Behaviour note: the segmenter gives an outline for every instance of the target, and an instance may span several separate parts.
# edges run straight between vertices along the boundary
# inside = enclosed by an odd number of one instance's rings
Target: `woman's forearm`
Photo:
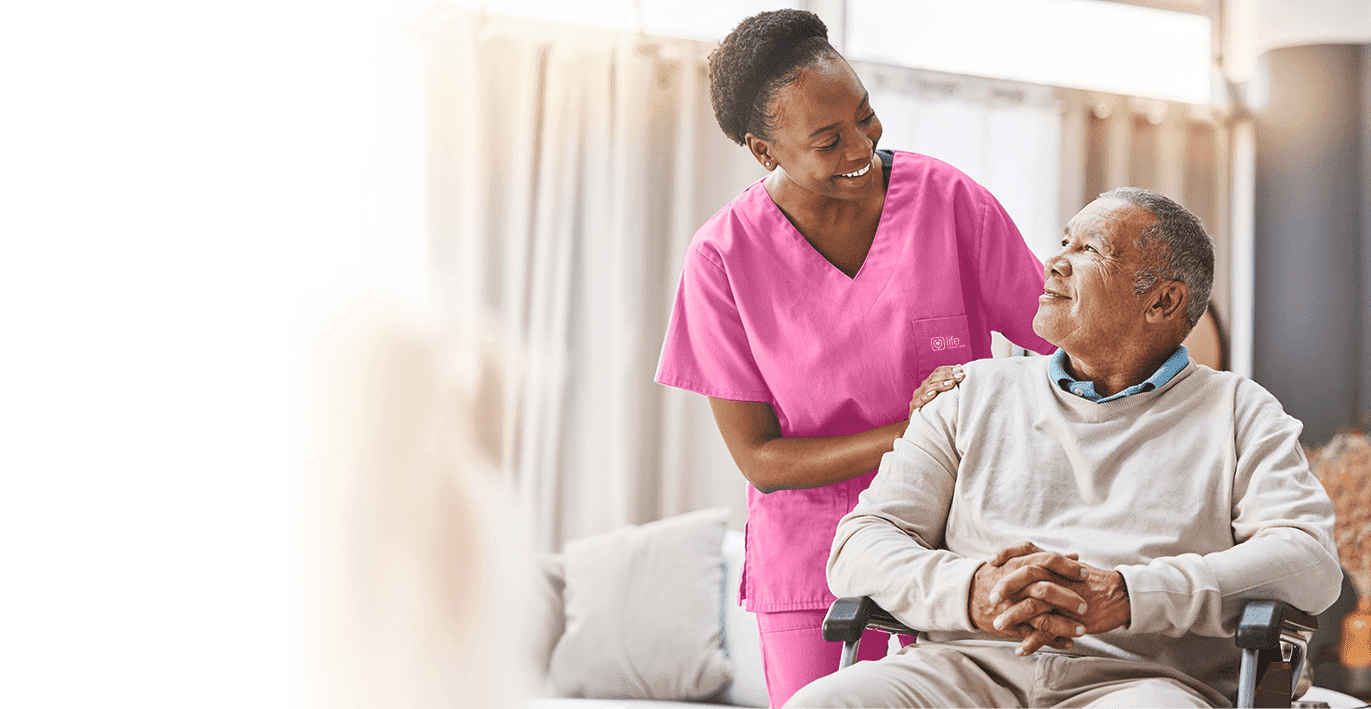
[[[838,483],[867,473],[878,468],[883,454],[892,450],[894,441],[904,433],[908,420],[845,436],[814,438],[774,438],[755,448],[750,455],[743,475],[764,494],[777,490],[812,488]]]
[[[883,454],[892,449],[894,440],[903,434],[907,420],[846,436],[806,438],[783,437],[774,409],[767,403],[743,402],[711,398],[710,403],[716,422],[733,458],[745,477],[762,492],[818,487],[844,481],[876,469]]]
[[[883,455],[893,449],[894,441],[905,433],[908,419],[851,435],[828,437],[783,437],[774,408],[768,403],[737,401],[710,397],[711,408],[718,427],[733,458],[745,477],[761,492],[819,487],[849,480],[878,468]],[[922,407],[942,392],[951,389],[965,378],[960,365],[937,367],[915,391],[910,404],[910,413]]]

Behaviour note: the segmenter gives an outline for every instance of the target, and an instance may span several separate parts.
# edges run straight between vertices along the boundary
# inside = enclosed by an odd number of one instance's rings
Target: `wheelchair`
[[[1242,611],[1235,640],[1242,653],[1235,707],[1291,707],[1293,700],[1303,695],[1310,682],[1305,676],[1309,642],[1318,627],[1318,619],[1285,603],[1271,600],[1254,600],[1246,603]],[[840,669],[850,666],[856,659],[863,631],[872,628],[894,634],[915,635],[916,631],[897,620],[868,597],[838,598],[830,607],[823,622],[822,630],[825,640],[843,642]]]

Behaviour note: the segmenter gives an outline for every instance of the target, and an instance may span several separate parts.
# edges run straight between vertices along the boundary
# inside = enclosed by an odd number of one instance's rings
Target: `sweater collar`
[[[1061,389],[1095,403],[1104,403],[1142,392],[1151,391],[1164,385],[1185,368],[1189,360],[1187,348],[1182,344],[1148,379],[1106,398],[1096,392],[1093,382],[1076,380],[1065,371],[1066,353],[1059,347],[1049,359],[1049,378]]]

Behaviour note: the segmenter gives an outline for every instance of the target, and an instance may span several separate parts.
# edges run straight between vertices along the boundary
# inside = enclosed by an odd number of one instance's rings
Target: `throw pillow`
[[[684,700],[702,699],[715,693],[731,678],[732,666],[723,649],[723,601],[724,567],[721,548],[726,526],[724,509],[713,509],[689,513],[568,543],[564,552],[566,629],[554,650],[549,673],[558,696],[588,698]]]

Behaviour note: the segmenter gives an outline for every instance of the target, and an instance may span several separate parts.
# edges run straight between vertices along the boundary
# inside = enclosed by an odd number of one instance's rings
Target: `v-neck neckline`
[[[813,257],[817,259],[833,273],[850,283],[856,283],[859,279],[869,280],[870,276],[864,279],[862,275],[873,269],[868,268],[878,250],[878,246],[884,246],[883,227],[887,222],[886,211],[891,201],[891,191],[894,184],[895,156],[892,150],[889,179],[884,185],[883,201],[876,228],[866,254],[856,273],[850,276],[821,253],[794,225],[775,201],[766,187],[764,179],[758,182],[767,203],[778,219],[793,238],[798,239]],[[881,156],[883,173],[885,169],[884,156]]]

